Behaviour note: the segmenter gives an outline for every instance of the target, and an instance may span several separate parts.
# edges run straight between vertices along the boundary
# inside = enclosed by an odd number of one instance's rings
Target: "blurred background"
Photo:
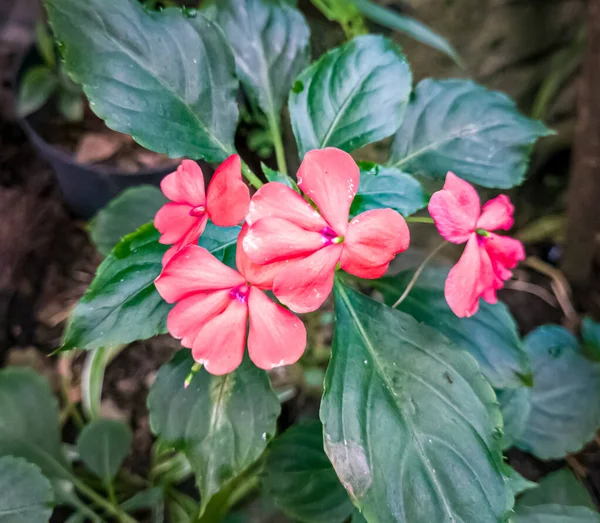
[[[582,311],[600,320],[600,266],[598,262],[600,175],[600,2],[593,0],[501,0],[391,0],[380,4],[423,22],[454,45],[465,64],[462,69],[447,56],[408,37],[359,17],[348,21],[388,35],[404,47],[416,82],[423,78],[468,77],[489,88],[512,95],[523,114],[542,120],[557,133],[536,145],[526,183],[510,192],[516,208],[515,235],[525,243],[530,260],[518,270],[501,295],[512,311],[523,334],[544,323],[561,322],[575,328]],[[0,0],[0,365],[30,365],[50,377],[56,388],[78,402],[77,381],[82,367],[78,358],[49,359],[45,356],[58,347],[67,317],[89,284],[102,257],[88,237],[87,223],[97,210],[122,189],[142,183],[155,183],[176,164],[172,159],[142,149],[127,136],[111,131],[92,113],[77,87],[71,83],[54,56],[43,52],[48,37],[43,10],[37,0]],[[120,353],[108,368],[102,405],[104,415],[128,421],[134,430],[134,452],[129,464],[133,471],[146,469],[151,440],[145,403],[148,389],[157,368],[171,357],[179,344],[163,335]],[[316,410],[331,333],[332,314],[326,310],[308,317],[312,348],[302,369],[284,369],[275,378],[289,397],[283,414],[290,420]],[[299,0],[299,6],[312,27],[312,58],[345,40],[349,28],[327,18],[314,1]],[[261,160],[274,167],[273,151],[263,125],[247,114],[238,136],[239,150]],[[578,455],[569,457],[571,467],[580,473],[597,501],[600,497],[600,452],[595,442]],[[541,462],[512,450],[511,462],[532,480],[561,465]],[[39,75],[35,89],[18,102],[18,86],[26,72],[37,66],[52,72]],[[382,142],[359,151],[358,158],[385,163],[388,144]],[[425,250],[435,239],[430,227],[415,228],[415,244]],[[286,149],[294,152],[293,137],[286,125]],[[287,158],[291,173],[299,166],[294,153]]]

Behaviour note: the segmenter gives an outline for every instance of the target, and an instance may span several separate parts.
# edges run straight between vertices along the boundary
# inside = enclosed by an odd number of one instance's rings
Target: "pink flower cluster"
[[[167,324],[169,332],[191,350],[195,360],[216,376],[230,372],[241,363],[247,344],[250,359],[260,368],[268,369],[297,362],[306,348],[306,332],[303,322],[293,314],[316,311],[332,292],[335,271],[339,268],[360,278],[378,278],[384,275],[392,259],[409,247],[410,233],[404,218],[397,212],[389,208],[367,211],[350,219],[350,207],[359,187],[360,170],[350,155],[338,149],[328,148],[307,153],[297,173],[298,186],[303,196],[281,182],[266,183],[251,197],[242,179],[240,159],[236,154],[224,161],[215,173],[206,193],[202,171],[195,162],[184,160],[178,169],[163,180],[160,188],[171,201],[159,209],[154,224],[161,234],[160,243],[172,245],[163,257],[163,269],[155,284],[160,294],[167,302],[176,304],[169,314]],[[512,227],[513,208],[506,196],[500,196],[480,208],[478,195],[472,186],[448,172],[445,187],[431,198],[429,210],[441,235],[451,243],[468,243],[462,257],[446,278],[445,297],[456,316],[469,316],[477,312],[479,296],[491,303],[496,301],[496,292],[511,275],[510,270],[525,256],[521,242],[489,232]],[[197,244],[209,218],[218,226],[232,226],[243,222],[237,243],[236,260],[237,271],[225,265],[208,251]],[[271,291],[282,305],[274,302],[264,291]]]
[[[218,375],[230,372],[241,363],[247,341],[249,356],[258,367],[265,369],[293,363],[299,359],[306,347],[306,332],[303,323],[291,312],[302,313],[317,310],[331,292],[337,266],[350,273],[363,278],[376,278],[383,275],[394,256],[409,247],[409,231],[403,216],[391,209],[368,211],[349,220],[350,207],[358,189],[360,174],[358,167],[349,154],[334,148],[308,152],[298,172],[298,186],[304,192],[306,199],[284,184],[272,182],[261,187],[250,200],[247,187],[242,183],[240,158],[235,155],[226,160],[216,172],[205,196],[203,175],[197,164],[188,160],[162,181],[161,188],[171,202],[159,209],[154,224],[162,235],[160,242],[173,245],[163,257],[163,270],[155,282],[158,291],[167,302],[176,304],[168,316],[167,325],[170,333],[191,349],[195,360],[203,364],[208,372]],[[223,264],[197,243],[209,217],[216,225],[229,226],[245,221],[238,239],[236,261],[237,271]],[[270,290],[286,308],[273,302],[265,293]]]

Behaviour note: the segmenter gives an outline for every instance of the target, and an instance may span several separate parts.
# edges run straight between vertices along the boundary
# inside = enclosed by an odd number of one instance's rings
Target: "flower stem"
[[[274,147],[278,170],[281,174],[288,175],[288,173],[284,149],[279,122],[276,114],[270,112],[268,115],[268,123]]]
[[[406,222],[411,223],[424,223],[433,224],[434,220],[430,217],[409,217],[405,218]]]
[[[72,477],[72,482],[75,487],[88,498],[108,513],[117,518],[122,523],[136,523],[136,520],[127,515],[122,509],[104,498],[98,494],[84,483],[78,479]]]
[[[406,288],[402,294],[397,301],[393,304],[392,308],[397,308],[404,300],[408,295],[411,290],[414,286],[418,278],[428,263],[448,242],[444,241],[429,254],[423,261],[417,269],[414,274]]]
[[[261,187],[263,183],[249,167],[243,160],[242,162],[242,173],[247,180],[257,189]]]

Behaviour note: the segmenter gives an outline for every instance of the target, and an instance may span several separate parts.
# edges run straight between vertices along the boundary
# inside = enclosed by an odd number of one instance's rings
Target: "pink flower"
[[[250,226],[243,242],[243,249],[252,262],[265,268],[274,263],[278,264],[273,280],[273,291],[279,300],[296,313],[315,311],[325,300],[332,290],[335,270],[338,263],[343,270],[362,278],[378,278],[384,275],[394,255],[407,249],[409,242],[409,231],[403,216],[391,209],[380,209],[364,212],[349,222],[349,209],[359,187],[360,170],[350,155],[338,149],[328,148],[307,153],[298,171],[298,186],[315,205],[316,209],[293,190],[281,183],[269,183],[260,188],[252,199],[246,221]]]
[[[174,245],[164,254],[163,264],[176,252],[188,244],[196,243],[203,232],[209,217],[216,225],[225,227],[236,225],[243,220],[248,210],[250,199],[249,190],[242,180],[241,161],[238,155],[232,155],[221,164],[214,174],[205,196],[204,176],[197,162],[184,159],[176,171],[168,175],[161,182],[161,190],[172,201],[164,205],[157,213],[154,220],[155,226],[161,234],[160,243]]]
[[[191,348],[194,359],[205,366],[207,371],[216,375],[226,374],[238,367],[242,360],[246,343],[246,334],[248,319],[250,324],[247,340],[249,356],[258,367],[265,369],[295,363],[304,352],[306,345],[306,331],[302,322],[288,310],[274,303],[261,289],[268,289],[272,284],[272,271],[275,267],[266,270],[256,271],[256,267],[245,255],[240,245],[246,232],[244,228],[238,239],[237,260],[238,272],[223,264],[205,249],[196,245],[187,245],[172,256],[155,282],[158,291],[168,303],[177,303],[168,315],[167,326],[170,333],[185,347]]]
[[[510,237],[496,235],[490,232],[499,229],[508,230],[514,225],[513,214],[514,208],[507,196],[501,195],[489,201],[481,208],[479,197],[475,189],[467,182],[448,172],[443,189],[433,194],[428,208],[439,232],[447,241],[457,244],[467,243],[466,247],[457,264],[451,269],[445,283],[445,297],[452,311],[459,317],[470,317],[478,311],[480,296],[489,303],[497,303],[496,293],[513,274],[510,270],[526,257],[522,243]]]

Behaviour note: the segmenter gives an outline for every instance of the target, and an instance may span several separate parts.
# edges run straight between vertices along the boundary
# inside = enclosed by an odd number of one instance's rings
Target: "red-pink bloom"
[[[216,225],[225,227],[236,225],[243,220],[248,210],[250,200],[249,189],[242,180],[241,161],[238,155],[232,155],[222,163],[213,175],[206,195],[203,173],[196,162],[184,159],[176,171],[168,175],[161,182],[161,190],[172,201],[164,205],[157,213],[154,220],[155,226],[161,234],[160,243],[174,245],[164,255],[163,264],[176,252],[188,244],[196,243],[203,232],[209,217]]]
[[[452,311],[459,317],[470,317],[478,311],[480,296],[489,303],[497,303],[496,293],[513,274],[510,270],[526,257],[522,243],[510,237],[496,235],[490,232],[499,229],[508,230],[514,225],[513,214],[514,208],[507,196],[501,195],[487,202],[482,209],[477,192],[470,184],[449,172],[442,190],[433,194],[428,208],[439,232],[447,241],[457,244],[467,243],[466,247],[457,264],[451,269],[445,283],[445,297]]]
[[[254,263],[266,268],[274,263],[278,264],[273,281],[273,291],[279,300],[295,312],[308,312],[316,310],[325,300],[332,290],[335,270],[338,262],[343,270],[362,278],[379,278],[384,274],[395,255],[407,249],[409,244],[409,230],[403,217],[393,209],[380,209],[364,212],[349,221],[349,209],[359,187],[360,170],[350,155],[337,148],[308,151],[298,171],[298,186],[316,206],[317,210],[297,193],[283,184],[274,182],[264,185],[253,196],[246,220],[249,228],[243,243],[243,250]]]
[[[238,272],[223,264],[205,249],[196,245],[185,246],[166,263],[161,274],[155,281],[158,291],[168,303],[177,303],[168,315],[167,326],[170,333],[185,347],[191,348],[195,361],[203,364],[208,372],[217,375],[229,373],[239,366],[242,360],[247,337],[249,356],[258,367],[265,369],[295,363],[304,352],[306,345],[306,331],[302,322],[290,311],[274,303],[261,289],[268,289],[272,284],[272,275],[269,270],[255,271],[256,267],[244,254],[240,244],[245,234],[244,228],[238,240],[237,259]],[[251,326],[246,337],[248,318]]]

